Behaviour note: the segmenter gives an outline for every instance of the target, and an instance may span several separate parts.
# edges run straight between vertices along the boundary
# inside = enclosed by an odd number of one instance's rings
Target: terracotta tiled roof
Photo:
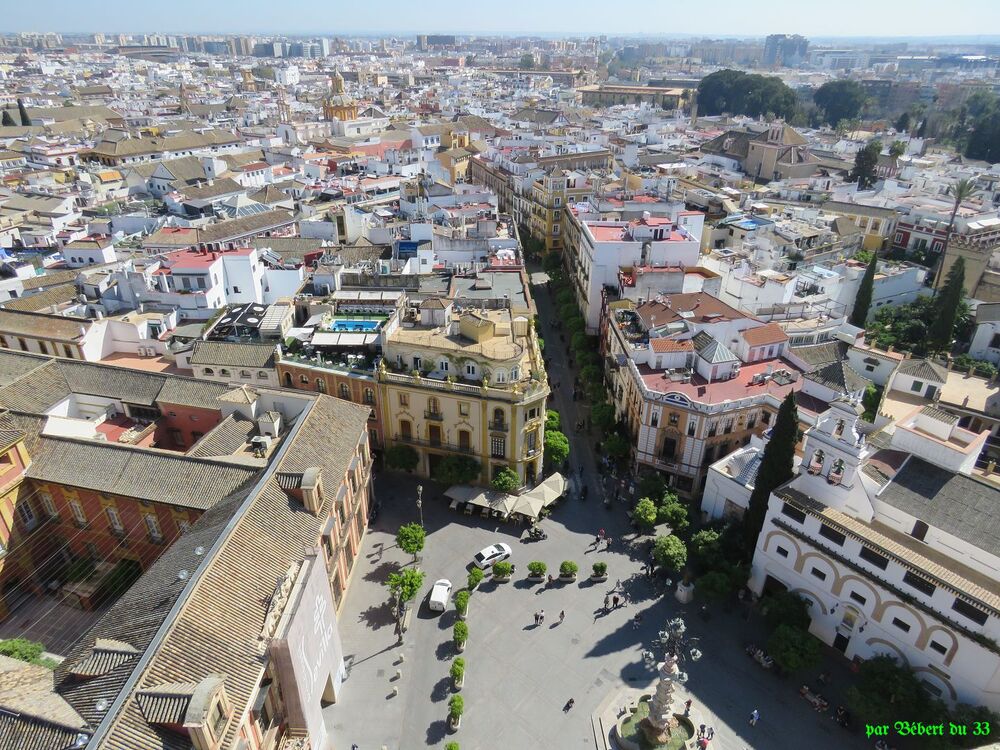
[[[650,339],[650,346],[653,352],[658,353],[686,352],[690,352],[695,349],[691,340],[677,340],[659,337]]]
[[[742,331],[742,336],[749,346],[754,347],[769,344],[781,343],[787,341],[788,337],[778,323],[773,322],[756,328],[746,329]]]

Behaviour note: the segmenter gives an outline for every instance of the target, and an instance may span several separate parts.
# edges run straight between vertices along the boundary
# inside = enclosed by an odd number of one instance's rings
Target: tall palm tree
[[[944,266],[945,260],[954,226],[956,214],[962,203],[974,193],[975,185],[970,179],[958,179],[948,190],[947,194],[953,196],[954,200],[944,243],[937,265],[933,286],[936,293]]]

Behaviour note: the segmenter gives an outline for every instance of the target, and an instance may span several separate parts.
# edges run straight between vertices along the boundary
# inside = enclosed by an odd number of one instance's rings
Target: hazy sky
[[[521,34],[531,33],[678,34],[760,36],[770,33],[799,33],[809,36],[926,36],[1000,34],[1000,0],[767,0],[712,0],[702,3],[663,0],[447,0],[173,0],[1,0],[0,31],[81,31],[347,34],[353,32],[379,32],[405,34],[434,31]]]

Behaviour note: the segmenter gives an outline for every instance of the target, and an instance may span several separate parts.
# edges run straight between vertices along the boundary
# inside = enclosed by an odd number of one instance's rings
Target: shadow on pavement
[[[381,563],[374,567],[364,575],[363,580],[371,582],[383,583],[388,580],[389,574],[398,571],[401,567],[399,563],[387,561]]]
[[[446,738],[447,734],[447,720],[440,720],[431,723],[427,730],[426,737],[426,742],[428,746],[435,746]]]
[[[387,601],[378,605],[374,605],[359,613],[359,621],[363,622],[371,629],[375,630],[395,623],[395,619],[391,602]]]
[[[431,701],[437,703],[443,701],[451,694],[451,688],[452,682],[451,677],[447,676],[436,682],[431,693]]]

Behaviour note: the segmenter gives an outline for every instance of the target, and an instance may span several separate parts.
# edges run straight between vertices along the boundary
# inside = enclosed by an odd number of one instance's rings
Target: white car
[[[439,579],[434,584],[430,593],[428,603],[429,609],[442,612],[446,609],[452,589],[452,585],[450,581],[446,579]]]
[[[500,561],[509,559],[512,554],[511,547],[504,543],[497,543],[485,548],[475,555],[474,559],[474,563],[478,568],[483,569],[487,568]]]

